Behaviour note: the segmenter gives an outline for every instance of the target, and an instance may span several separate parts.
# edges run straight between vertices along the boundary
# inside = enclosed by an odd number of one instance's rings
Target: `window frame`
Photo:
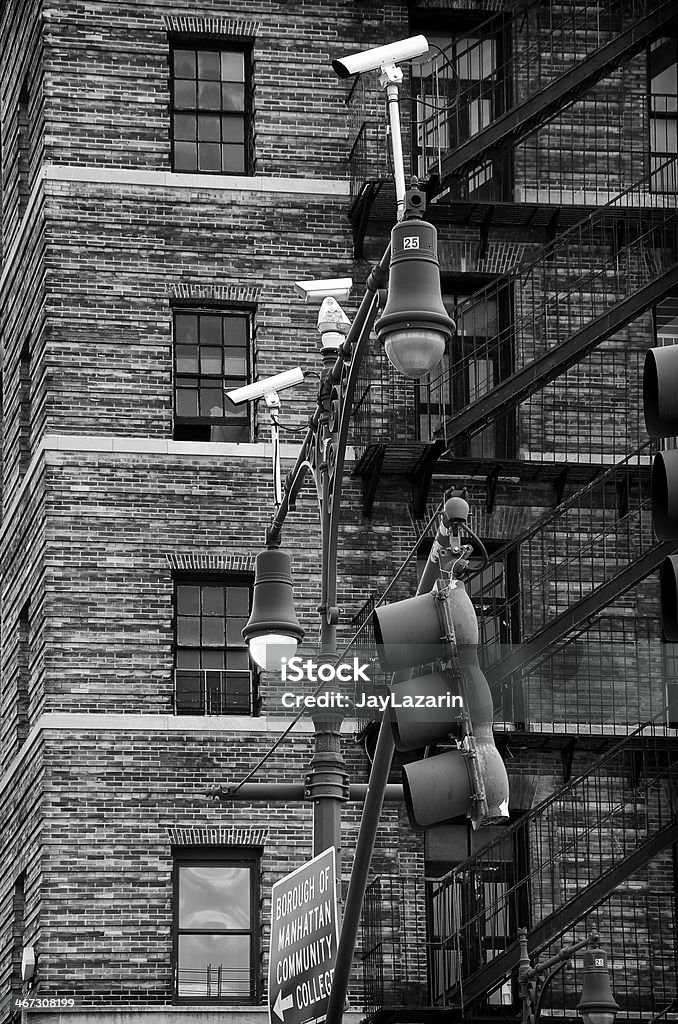
[[[658,126],[662,125],[664,137],[668,140],[670,133],[670,126],[673,125],[673,134],[678,139],[678,37],[674,34],[660,37],[648,45],[647,52],[647,114],[648,122],[647,133],[650,175],[649,184],[649,191],[656,194],[675,194],[678,190],[678,183],[676,179],[676,166],[678,162],[678,140],[676,151],[672,153],[656,146]],[[653,91],[653,81],[658,75],[653,73],[653,51],[671,43],[675,54],[673,65],[676,69],[676,84],[674,93],[661,93]],[[673,160],[673,175],[669,176],[671,168],[660,169],[665,165]],[[665,100],[665,110],[657,109],[657,100]]]
[[[448,61],[455,66],[453,72],[444,74],[443,78],[455,83],[450,89],[456,95],[448,103],[427,112],[422,103],[423,60],[413,62],[410,69],[411,109],[412,122],[415,127],[412,143],[412,172],[422,179],[436,174],[436,166],[426,164],[425,153],[436,145],[427,145],[431,132],[438,131],[442,148],[449,152],[481,131],[485,124],[474,131],[467,130],[458,137],[458,127],[455,123],[459,87],[458,66],[468,49],[457,55],[456,46],[463,40],[476,41],[478,28],[488,21],[488,12],[455,11],[447,13],[443,21],[439,11],[418,11],[410,26],[412,34],[422,32],[445,52]],[[461,198],[479,201],[512,201],[514,189],[514,155],[511,149],[490,156],[466,170],[457,183]],[[508,68],[512,52],[510,24],[505,15],[497,15],[497,25],[490,39],[495,50],[491,75],[498,76],[493,83],[487,85],[485,78],[479,78],[475,87],[468,87],[474,94],[476,104],[490,103],[488,124],[497,119],[511,104],[512,84],[511,75],[499,75],[499,70]],[[437,123],[426,131],[427,119]]]
[[[172,848],[172,987],[173,1003],[181,1005],[196,1005],[208,1003],[212,1005],[247,1005],[260,1003],[262,986],[261,969],[261,849],[257,847],[186,847]],[[181,868],[194,866],[222,866],[247,867],[250,871],[250,929],[201,930],[181,928],[179,922]],[[250,994],[246,997],[241,995],[229,996],[188,996],[179,994],[179,937],[185,934],[208,934],[213,935],[250,934]]]
[[[472,354],[474,336],[455,333],[448,343],[441,365],[415,385],[415,425],[417,440],[430,442],[441,437],[446,438],[446,421],[455,412],[465,408],[470,404],[472,390],[471,369],[480,364],[465,356]],[[515,410],[511,410],[492,421],[489,425],[469,439],[455,442],[455,455],[460,458],[489,459],[508,459],[517,457],[517,423]],[[513,293],[511,288],[503,288],[487,297],[496,299],[496,312],[498,333],[493,345],[488,344],[488,359],[479,361],[490,364],[493,378],[497,384],[508,377],[514,364],[513,343]],[[457,309],[480,289],[492,284],[497,280],[496,276],[471,274],[463,276],[443,274],[441,279],[444,305],[452,310],[453,319],[458,320]],[[451,370],[463,363],[463,379]],[[434,393],[437,381],[441,395],[437,398]],[[464,351],[470,347],[471,353]]]
[[[253,134],[253,41],[248,39],[194,35],[170,35],[169,40],[169,72],[170,166],[173,173],[204,175],[252,176],[254,172]],[[223,169],[223,156],[219,169],[199,169],[199,157],[196,153],[196,167],[192,169],[176,167],[175,142],[188,140],[177,140],[175,117],[178,112],[197,117],[200,109],[197,104],[192,108],[175,108],[175,52],[181,49],[208,52],[242,54],[244,63],[243,74],[244,97],[242,114],[243,122],[243,170]],[[217,115],[229,117],[229,113],[220,107]],[[199,132],[196,121],[195,145],[199,142]],[[212,116],[217,116],[216,108],[202,108],[215,111]],[[196,83],[201,81],[196,70]],[[223,144],[223,136],[220,132],[220,144]],[[223,84],[225,80],[220,77],[219,82]]]
[[[177,302],[172,305],[172,382],[173,420],[172,435],[174,439],[202,443],[252,443],[255,431],[255,420],[254,409],[251,403],[245,403],[227,412],[225,396],[226,392],[251,382],[254,374],[255,354],[254,336],[255,332],[254,307],[245,305],[191,304]],[[188,345],[187,341],[178,337],[177,318],[183,315],[197,316],[198,320],[197,352],[200,359],[201,342],[199,317],[220,317],[222,324],[222,372],[218,374],[202,372],[199,365],[196,373],[179,369],[179,349],[182,344]],[[221,416],[198,415],[194,416],[180,415],[178,407],[181,384],[185,381],[195,381],[199,406],[202,381],[212,381],[214,387],[220,391],[223,403],[223,412]],[[227,374],[224,364],[224,323],[229,319],[244,319],[246,332],[245,351],[245,374]],[[237,436],[213,437],[213,427],[227,435],[230,426]],[[243,436],[238,436],[238,423],[242,424],[241,429]],[[204,343],[204,348],[212,347]]]
[[[174,713],[178,715],[198,715],[206,717],[221,714],[257,717],[260,710],[259,683],[259,673],[249,657],[247,645],[243,639],[242,644],[207,645],[199,644],[193,645],[179,644],[178,633],[179,615],[177,595],[179,586],[219,586],[226,590],[229,586],[248,590],[248,616],[251,611],[253,597],[254,573],[233,571],[217,572],[203,571],[177,573],[173,575],[172,611],[173,691]],[[222,673],[229,672],[227,668],[222,669],[184,666],[178,664],[180,652],[194,650],[202,653],[204,649],[223,652],[226,666],[228,651],[242,650],[247,658],[247,671],[249,679],[249,696],[247,706],[224,708],[223,695],[216,711],[212,711],[212,696],[207,673],[211,671]],[[200,691],[198,703],[191,710],[189,698],[184,694],[182,701],[179,696],[179,679],[182,672],[187,676],[196,673],[205,673],[205,679],[200,681]],[[228,620],[227,608],[225,606],[224,621]],[[198,617],[202,621],[203,615],[199,613]]]

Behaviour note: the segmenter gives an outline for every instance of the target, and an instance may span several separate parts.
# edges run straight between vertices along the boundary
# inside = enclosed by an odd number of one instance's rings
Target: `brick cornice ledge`
[[[171,845],[211,846],[255,846],[260,847],[265,845],[268,837],[268,828],[245,826],[241,827],[207,826],[186,826],[184,827],[168,827]]]

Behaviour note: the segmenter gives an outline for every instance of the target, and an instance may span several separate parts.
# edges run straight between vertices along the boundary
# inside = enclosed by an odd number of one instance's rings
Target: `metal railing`
[[[517,960],[517,928],[528,924],[534,952],[555,952],[554,944],[573,928],[598,928],[612,943],[616,991],[626,997],[625,1009],[660,1009],[676,996],[678,949],[674,904],[659,923],[662,905],[674,896],[672,852],[662,839],[675,826],[678,813],[678,746],[660,724],[648,723],[621,742],[589,769],[535,807],[480,850],[441,877],[433,879],[377,878],[368,892],[363,923],[363,959],[368,1014],[386,1005],[467,1005],[464,990],[471,980],[504,954],[492,983],[475,986],[489,1005],[513,1002],[517,994],[510,983]],[[651,996],[645,984],[634,986],[635,977],[657,982]],[[629,985],[616,987],[620,962]],[[566,1005],[554,989],[552,1007]],[[424,959],[422,937],[423,921],[426,927]],[[547,779],[551,787],[559,785],[557,779]]]
[[[468,406],[477,403],[504,382],[510,380],[529,366],[536,372],[548,361],[542,384],[557,377],[606,338],[602,326],[598,336],[581,343],[584,350],[557,358],[568,340],[661,277],[678,264],[678,216],[674,197],[653,194],[648,201],[646,178],[574,226],[541,251],[537,257],[498,279],[457,306],[454,316],[458,330],[446,358],[430,380],[427,403],[437,409],[440,422],[436,435],[451,443],[456,435],[455,416]],[[634,319],[633,304],[629,302],[626,324]],[[471,434],[482,428],[476,424],[467,429]],[[646,311],[641,304],[635,316]],[[627,207],[621,217],[619,207]],[[618,344],[628,345],[625,337]],[[678,166],[675,158],[669,166]]]
[[[585,72],[584,60],[654,9],[648,0],[609,0],[579,4],[547,5],[531,0],[489,17],[472,34],[414,68],[408,82],[414,111],[412,118],[404,116],[405,135],[417,156],[412,166],[421,179],[442,173],[445,156],[516,106],[534,97],[576,66]],[[581,84],[560,110],[544,109],[538,125],[510,146],[504,158],[482,154],[472,169],[444,182],[451,198],[546,203],[600,205],[650,170],[649,130],[645,120],[644,91],[638,93],[637,118],[628,119],[629,82],[611,74],[582,94]],[[374,80],[361,76],[348,97],[352,198],[356,199],[366,181],[385,181],[391,176],[382,94]],[[654,180],[650,187],[675,193],[678,183],[674,177]],[[659,115],[667,100],[657,94],[654,109]]]
[[[461,145],[499,117],[543,91],[576,67],[581,71],[577,85],[580,91],[585,72],[584,62],[654,9],[649,0],[590,0],[582,3],[544,4],[537,0],[529,0],[508,11],[493,15],[475,29],[471,38],[458,40],[423,67],[420,82],[420,117],[419,140],[423,166],[427,171],[440,170],[445,154]],[[468,178],[468,184],[482,187],[492,173],[492,160],[484,160]],[[615,135],[613,121],[607,148],[623,149]],[[541,114],[542,122],[554,113],[547,108]]]
[[[624,434],[630,443],[637,438],[640,404],[634,410],[633,399],[639,392],[639,353],[647,348],[649,329],[640,324],[640,334],[627,326],[644,314],[648,301],[644,289],[658,287],[658,278],[678,265],[678,215],[676,197],[647,193],[647,177],[560,236],[536,256],[459,303],[453,313],[458,328],[444,359],[427,381],[417,384],[400,382],[377,353],[367,362],[355,396],[354,442],[359,451],[371,444],[386,441],[443,440],[447,446],[456,441],[455,453],[507,458],[512,441],[499,448],[491,412],[473,415],[501,384],[507,389],[502,414],[506,418],[514,382],[518,419],[514,428],[516,455],[535,452],[534,437],[543,437],[539,458],[559,460],[575,447],[574,461],[601,456],[608,462],[630,448],[619,437]],[[586,414],[566,397],[565,388],[573,386],[580,395],[590,387],[592,400],[584,404],[592,419],[587,429]],[[605,319],[624,303],[619,326],[614,332]],[[674,157],[654,173],[677,173],[678,161]],[[564,345],[573,339],[572,353]]]
[[[213,965],[208,963],[204,968],[179,968],[176,973],[177,981],[177,996],[182,999],[198,1000],[250,1000],[253,994],[254,980],[254,971],[249,968],[227,967],[223,964]]]
[[[250,715],[258,713],[258,700],[256,692],[256,675],[249,669],[241,670],[193,669],[182,668],[174,670],[174,714],[195,715],[231,715],[235,714]]]

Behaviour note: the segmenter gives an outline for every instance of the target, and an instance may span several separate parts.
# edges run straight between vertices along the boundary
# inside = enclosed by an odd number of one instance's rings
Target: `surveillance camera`
[[[36,960],[35,949],[32,945],[27,945],[22,949],[21,972],[22,981],[27,983],[32,979],[35,972]]]
[[[326,298],[330,297],[340,301],[347,301],[353,283],[351,278],[304,281],[296,281],[294,285],[296,293],[302,297],[308,303],[321,303]]]
[[[422,55],[430,48],[427,38],[423,35],[418,35],[383,46],[356,53],[332,62],[333,69],[340,78],[345,78],[355,74],[376,70],[384,66],[398,63],[412,59]]]
[[[304,371],[299,367],[266,378],[226,393],[228,398],[236,405],[247,401],[253,401],[301,383],[304,379]]]

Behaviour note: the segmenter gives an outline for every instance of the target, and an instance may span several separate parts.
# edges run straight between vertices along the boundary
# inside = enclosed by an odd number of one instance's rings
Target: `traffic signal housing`
[[[489,687],[478,661],[478,628],[476,614],[462,582],[455,579],[449,586],[439,586],[435,591],[377,608],[372,615],[381,669],[396,674],[392,686],[388,715],[397,749],[407,751],[432,747],[458,732],[462,737],[452,749],[409,763],[402,768],[405,801],[411,826],[419,831],[466,814],[475,826],[503,823],[508,819],[508,777],[492,734],[493,704]],[[433,671],[412,679],[412,669],[433,664]]]
[[[652,439],[675,438],[678,434],[678,344],[649,349],[646,354],[643,373],[643,405],[646,428]],[[678,448],[673,447],[660,451],[654,456],[651,473],[651,504],[654,530],[660,541],[678,543]],[[662,626],[666,640],[678,643],[678,556],[672,555],[664,560],[660,570],[660,595]]]

